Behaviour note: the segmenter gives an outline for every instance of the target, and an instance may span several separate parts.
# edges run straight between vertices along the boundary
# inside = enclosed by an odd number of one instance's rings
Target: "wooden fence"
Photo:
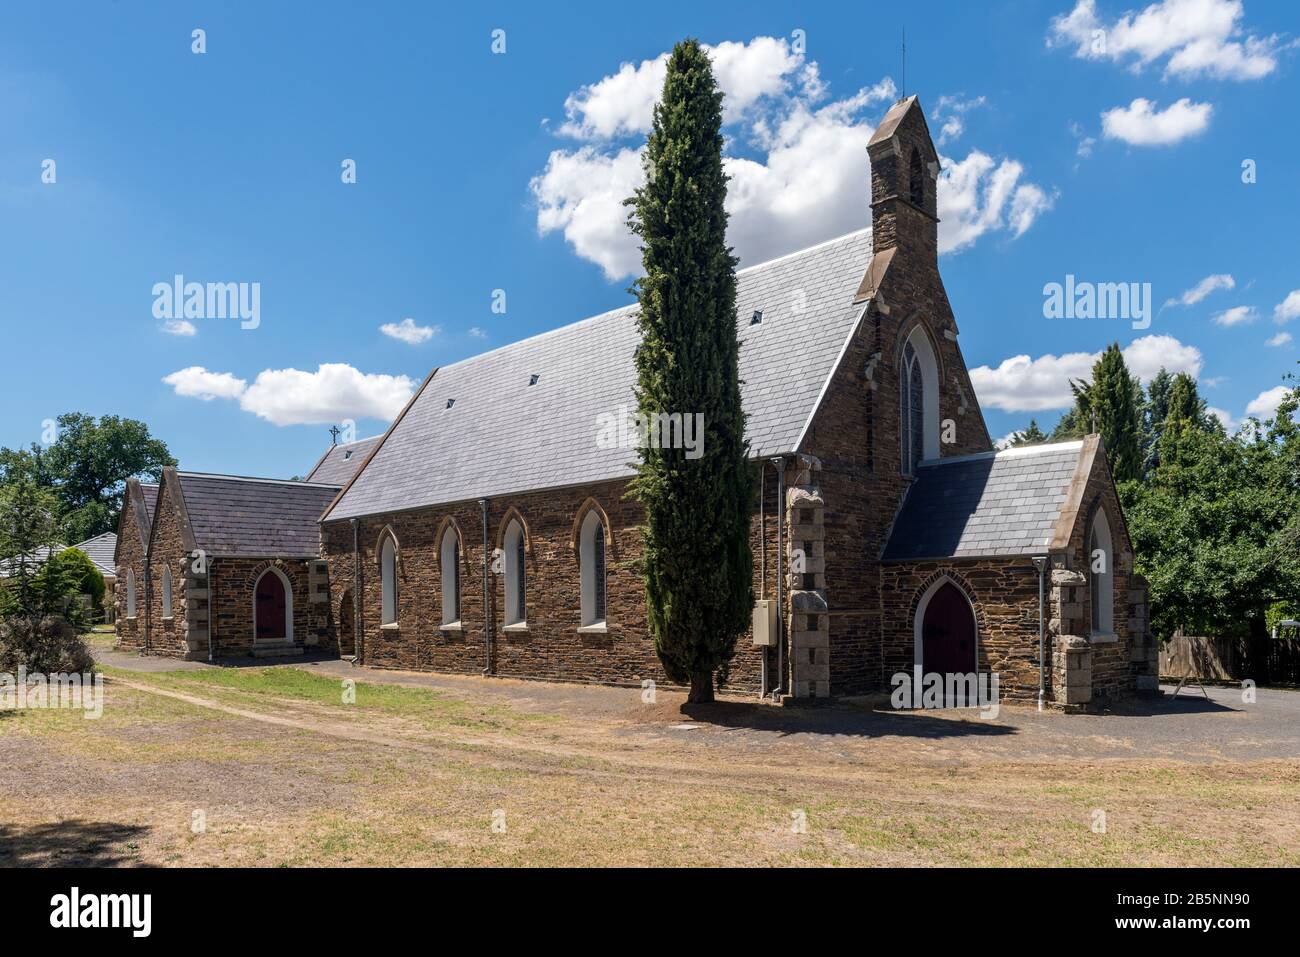
[[[1253,641],[1248,638],[1205,638],[1177,634],[1161,646],[1159,660],[1160,676],[1176,680],[1188,675],[1205,680],[1236,681],[1249,678],[1261,685],[1300,685],[1300,638],[1266,638]]]

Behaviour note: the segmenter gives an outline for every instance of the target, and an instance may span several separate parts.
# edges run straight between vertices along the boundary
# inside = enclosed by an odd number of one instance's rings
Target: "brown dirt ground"
[[[61,863],[183,865],[922,865],[1294,865],[1300,863],[1300,759],[1293,731],[1300,695],[1263,699],[1252,709],[1215,690],[1210,701],[1143,706],[1121,714],[1074,717],[1006,707],[994,722],[965,713],[892,713],[859,708],[783,709],[740,699],[687,709],[680,694],[663,692],[646,705],[640,691],[487,679],[370,672],[333,662],[274,669],[261,685],[207,683],[213,672],[155,673],[111,670],[104,716],[93,722],[68,711],[0,712],[0,865]],[[327,687],[347,676],[362,684],[355,706],[312,695],[285,682],[308,673]],[[368,705],[360,693],[368,687],[384,694]],[[1097,811],[1105,813],[1105,833],[1092,829]]]

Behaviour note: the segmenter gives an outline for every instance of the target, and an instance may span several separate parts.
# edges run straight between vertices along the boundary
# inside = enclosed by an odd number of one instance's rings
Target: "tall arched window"
[[[939,456],[938,389],[938,370],[932,346],[922,327],[918,325],[909,336],[904,345],[899,369],[901,422],[900,427],[900,452],[903,474],[913,475],[919,461]]]
[[[172,574],[169,566],[164,566],[163,570],[161,587],[162,591],[162,618],[173,618]]]
[[[1089,577],[1092,633],[1099,636],[1108,636],[1114,633],[1113,543],[1111,533],[1104,509],[1098,508],[1090,529],[1088,548]]]
[[[525,538],[522,526],[517,520],[512,520],[506,530],[503,546],[503,560],[505,576],[505,625],[523,625],[526,621],[526,581]]]
[[[381,593],[381,625],[397,624],[397,588],[396,547],[392,536],[386,536],[381,547],[380,558]]]
[[[925,198],[924,167],[919,150],[914,148],[911,155],[909,174],[910,200],[914,205],[923,208]]]
[[[128,618],[135,618],[137,614],[137,610],[136,583],[133,568],[127,568],[126,589],[127,594],[126,601],[127,605],[126,614]]]
[[[581,572],[581,601],[582,623],[584,627],[604,627],[606,620],[606,588],[605,527],[597,510],[593,508],[587,514],[581,527],[579,545]]]
[[[460,541],[455,528],[449,525],[444,532],[440,548],[441,583],[442,597],[442,625],[456,625],[460,621],[459,600],[460,596],[459,587]]]

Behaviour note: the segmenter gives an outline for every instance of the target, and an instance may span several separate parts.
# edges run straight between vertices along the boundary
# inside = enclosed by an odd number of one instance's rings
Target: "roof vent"
[[[353,450],[346,450],[343,457],[345,461],[350,460],[353,454]]]
[[[454,405],[456,400],[453,398],[448,398],[446,405],[446,409],[451,409]]]
[[[529,385],[531,386],[536,385],[540,378],[540,374],[530,374]]]
[[[763,318],[763,314],[761,310],[755,310],[752,315],[750,322],[751,327],[752,326],[761,324]]]

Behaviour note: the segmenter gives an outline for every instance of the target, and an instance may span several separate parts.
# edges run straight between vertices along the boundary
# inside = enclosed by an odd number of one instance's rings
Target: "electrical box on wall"
[[[777,604],[775,600],[761,599],[755,602],[752,621],[753,645],[768,647],[775,646],[777,642]]]

